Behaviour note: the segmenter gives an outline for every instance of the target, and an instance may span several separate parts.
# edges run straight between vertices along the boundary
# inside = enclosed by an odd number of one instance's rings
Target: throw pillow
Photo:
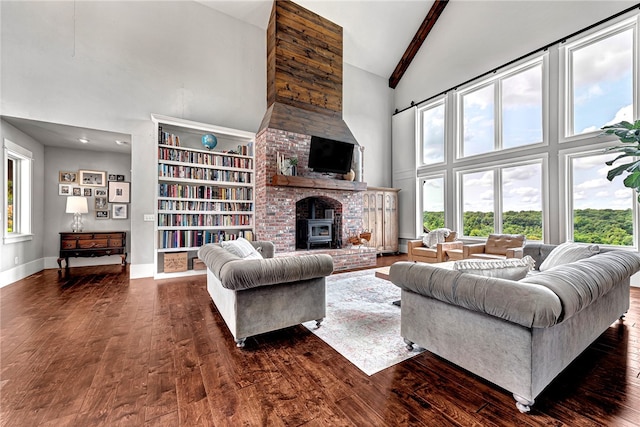
[[[220,244],[223,248],[237,256],[244,259],[263,259],[262,255],[259,253],[249,241],[241,237],[235,240],[226,241],[222,241]]]
[[[525,277],[535,266],[535,260],[528,255],[521,259],[511,258],[503,260],[461,260],[455,262],[453,268],[461,272],[489,277],[507,279],[516,281]]]
[[[588,258],[599,253],[600,250],[598,245],[588,245],[571,242],[565,242],[553,249],[539,267],[539,271],[545,271],[557,266],[577,261],[581,259]]]

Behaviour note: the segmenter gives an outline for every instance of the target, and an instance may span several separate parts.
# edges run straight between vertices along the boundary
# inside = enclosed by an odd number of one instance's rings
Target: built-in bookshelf
[[[255,221],[254,183],[255,179],[253,150],[255,134],[248,132],[164,116],[152,115],[158,138],[156,157],[157,161],[155,245],[155,274],[156,278],[205,273],[200,267],[194,268],[197,251],[204,244],[236,239],[240,236],[253,241]],[[202,137],[206,134],[213,134],[217,139],[217,146],[210,151],[202,145]]]

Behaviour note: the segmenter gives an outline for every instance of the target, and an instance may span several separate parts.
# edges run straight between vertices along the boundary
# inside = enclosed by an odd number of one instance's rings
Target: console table
[[[62,266],[61,260],[64,259],[68,269],[69,265],[68,257],[96,257],[112,255],[121,255],[122,261],[122,265],[126,265],[126,259],[127,255],[126,248],[126,232],[122,231],[110,232],[60,232],[60,252],[57,260],[60,270]]]

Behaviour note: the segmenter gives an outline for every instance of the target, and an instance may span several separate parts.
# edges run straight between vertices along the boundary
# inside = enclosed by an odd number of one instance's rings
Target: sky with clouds
[[[633,122],[633,31],[629,29],[604,39],[569,51],[573,63],[572,72],[573,122],[569,126],[574,134],[598,131],[604,126],[625,120]],[[507,148],[539,142],[542,138],[542,66],[537,64],[503,80],[501,90],[496,92],[495,83],[462,95],[464,155],[482,154],[494,150],[494,108],[496,93],[501,93],[503,147]],[[616,155],[604,154],[595,156],[575,158],[571,160],[574,209],[596,208],[629,209],[633,204],[633,193],[623,185],[621,176],[609,182],[605,177],[610,167],[604,163]],[[503,210],[541,210],[541,165],[537,164],[503,169]],[[464,174],[463,182],[463,210],[493,211],[493,171]],[[432,123],[424,129],[424,157],[443,162],[444,133],[444,106],[422,112],[426,123]],[[438,200],[424,209],[431,210],[442,210],[442,180],[430,180],[424,186],[425,200]]]

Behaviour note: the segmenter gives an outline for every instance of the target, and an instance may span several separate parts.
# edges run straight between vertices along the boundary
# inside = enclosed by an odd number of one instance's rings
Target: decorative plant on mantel
[[[625,121],[612,125],[603,127],[603,135],[608,135],[615,134],[623,144],[605,149],[606,152],[617,152],[621,154],[614,159],[605,163],[611,167],[615,161],[625,157],[630,157],[636,161],[617,166],[610,170],[607,175],[607,179],[611,181],[616,177],[626,172],[628,173],[623,182],[625,186],[635,190],[638,197],[638,201],[640,204],[640,120],[636,120],[633,124],[629,122]]]

